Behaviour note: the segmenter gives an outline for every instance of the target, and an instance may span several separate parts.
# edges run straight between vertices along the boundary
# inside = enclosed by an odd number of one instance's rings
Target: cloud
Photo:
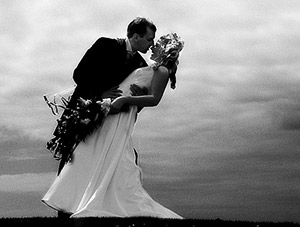
[[[1,137],[0,142],[0,146],[2,150],[0,158],[9,157],[14,157],[31,156],[31,158],[37,158],[42,155],[42,151],[45,146],[44,145],[42,140],[35,138],[30,135],[27,134],[20,130],[14,128],[10,128],[2,125],[0,128],[0,133]]]
[[[55,172],[50,172],[52,173],[40,173],[36,174],[32,173],[28,173],[12,175],[0,175],[0,183],[1,181],[0,191],[5,192],[16,192],[20,193],[27,192],[31,192],[44,191],[50,187],[52,181],[54,180],[55,176]]]
[[[1,126],[0,129],[0,151],[1,149],[0,158],[0,173],[3,174],[35,173],[40,173],[47,172],[56,171],[57,166],[58,162],[52,158],[52,154],[45,148],[46,140],[42,140],[25,133],[21,130],[9,127]]]
[[[300,110],[299,99],[299,95],[296,93],[295,95],[291,95],[288,97],[283,98],[278,100],[278,102],[274,103],[270,111],[272,116],[273,122],[277,122],[277,123],[282,130],[292,131],[296,130],[300,130]]]
[[[171,31],[177,32],[185,41],[186,45],[181,54],[177,75],[177,87],[174,91],[168,87],[160,104],[154,108],[146,108],[139,114],[134,136],[147,187],[155,197],[186,215],[216,218],[257,218],[265,220],[279,213],[278,220],[296,220],[292,210],[298,210],[294,202],[298,200],[297,187],[294,182],[299,181],[297,163],[299,159],[299,69],[298,64],[300,59],[299,42],[300,6],[298,1],[267,0],[263,1],[223,1],[213,0],[191,1],[90,1],[68,1],[60,2],[34,0],[27,2],[1,1],[0,27],[2,32],[0,36],[0,105],[1,125],[6,126],[0,128],[0,158],[1,180],[7,182],[7,191],[15,179],[18,187],[24,184],[26,193],[33,189],[26,183],[40,180],[40,173],[55,172],[57,163],[44,149],[45,141],[50,138],[56,122],[42,98],[43,94],[58,92],[73,86],[72,73],[83,54],[99,36],[125,37],[126,24],[136,16],[150,17],[158,26],[157,37]]]
[[[145,186],[149,191],[150,195],[167,206],[172,208],[184,216],[191,217],[221,218],[225,219],[229,217],[242,220],[263,220],[268,221],[272,213],[276,212],[278,216],[275,220],[294,220],[297,216],[295,212],[291,212],[286,207],[296,208],[297,206],[293,201],[297,200],[299,187],[295,182],[299,181],[297,174],[299,169],[296,161],[290,162],[289,159],[297,157],[297,153],[283,155],[281,152],[265,151],[267,152],[259,151],[253,155],[252,151],[228,154],[225,150],[223,153],[203,154],[190,154],[187,156],[182,155],[180,164],[175,168],[167,166],[168,161],[164,159],[164,155],[160,155],[159,158],[154,158],[144,157],[143,168]],[[165,164],[161,165],[161,159],[165,160]],[[285,205],[280,207],[283,201]]]
[[[2,205],[0,208],[0,216],[3,217],[48,217],[56,217],[58,213],[51,209],[41,202],[41,198],[42,198],[45,192],[40,192],[34,191],[32,192],[17,193],[13,192],[0,192],[0,200]]]

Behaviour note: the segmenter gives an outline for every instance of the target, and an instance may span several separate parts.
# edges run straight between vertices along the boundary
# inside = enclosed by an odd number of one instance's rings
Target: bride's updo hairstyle
[[[156,42],[155,47],[158,48],[158,53],[156,57],[151,59],[155,61],[154,65],[153,63],[153,68],[156,70],[160,66],[165,66],[169,71],[169,76],[171,84],[171,88],[175,90],[176,79],[175,75],[177,70],[177,66],[179,63],[178,59],[180,51],[183,49],[184,45],[184,41],[182,41],[180,37],[175,33],[171,33],[160,37],[158,41]]]

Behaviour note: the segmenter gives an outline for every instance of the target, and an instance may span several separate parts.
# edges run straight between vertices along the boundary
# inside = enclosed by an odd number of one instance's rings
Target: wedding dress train
[[[141,170],[135,161],[135,156],[132,141],[132,136],[137,114],[137,107],[130,107],[129,112],[124,112],[114,115],[108,115],[104,121],[102,127],[99,129],[84,142],[81,142],[74,151],[74,157],[71,163],[66,164],[49,189],[42,199],[45,204],[57,210],[63,211],[72,214],[71,217],[101,217],[108,216],[119,217],[142,216],[148,216],[164,218],[182,218],[182,217],[152,199],[143,187],[141,181]],[[140,86],[150,88],[153,75],[153,68],[149,67],[145,67],[136,70],[126,79],[121,83],[120,88],[125,95],[130,95],[130,84],[136,84]]]

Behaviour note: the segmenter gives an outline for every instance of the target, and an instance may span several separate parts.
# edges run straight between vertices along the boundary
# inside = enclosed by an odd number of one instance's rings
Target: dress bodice
[[[146,67],[139,68],[134,71],[120,84],[119,89],[123,91],[123,95],[127,96],[131,95],[130,89],[130,85],[133,84],[135,84],[141,87],[146,87],[149,91],[151,87],[152,78],[153,80],[154,71],[152,67],[148,66]]]

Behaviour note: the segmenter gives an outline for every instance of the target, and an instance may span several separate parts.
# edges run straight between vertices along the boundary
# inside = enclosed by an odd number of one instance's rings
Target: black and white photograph
[[[250,226],[300,226],[300,0],[109,0],[0,0],[0,223],[37,226],[41,223],[52,225],[61,224],[67,226]]]

